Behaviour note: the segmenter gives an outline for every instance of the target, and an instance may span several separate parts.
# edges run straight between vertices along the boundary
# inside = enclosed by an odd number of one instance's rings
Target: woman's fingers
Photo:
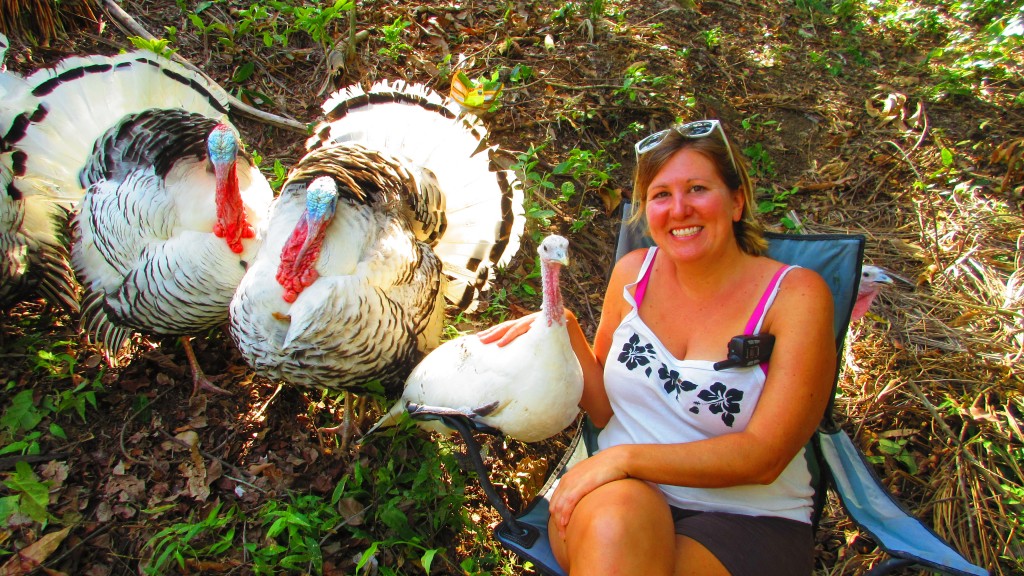
[[[478,332],[478,336],[484,344],[495,343],[499,346],[504,346],[511,342],[528,331],[537,313],[535,313],[524,317],[499,324]]]

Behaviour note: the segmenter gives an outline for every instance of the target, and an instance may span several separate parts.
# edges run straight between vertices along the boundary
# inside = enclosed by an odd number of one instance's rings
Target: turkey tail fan
[[[119,354],[129,343],[133,330],[115,323],[108,316],[103,306],[104,294],[98,291],[87,291],[82,303],[79,326],[89,342],[101,346],[108,363],[112,366],[116,366],[116,358]]]
[[[0,308],[4,309],[35,293],[72,314],[79,312],[77,285],[70,264],[68,250],[63,233],[67,226],[69,206],[58,204],[51,196],[37,194],[37,187],[23,181],[27,165],[27,154],[12,145],[11,141],[20,139],[39,104],[38,99],[31,95],[30,85],[20,74],[0,70]]]
[[[72,314],[78,313],[78,285],[71,267],[67,244],[64,235],[69,217],[67,208],[47,197],[34,194],[26,195],[14,180],[24,170],[23,154],[19,151],[0,153],[0,309],[4,309],[35,293]]]
[[[383,81],[366,90],[358,86],[347,87],[334,93],[323,105],[326,120],[318,125],[307,142],[308,149],[355,143],[399,159],[418,170],[421,194],[431,193],[435,186],[443,192],[445,224],[433,247],[449,276],[447,295],[448,301],[462,309],[474,309],[479,296],[488,288],[491,267],[507,264],[518,251],[525,224],[522,187],[513,173],[502,169],[492,159],[497,147],[487,142],[487,130],[476,116],[461,113],[458,105],[423,85]]]
[[[35,72],[26,79],[31,88],[31,95],[40,101],[36,109],[22,113],[24,128],[8,139],[8,144],[27,153],[26,179],[50,195],[74,201],[81,196],[78,171],[92,152],[94,141],[126,115],[154,108],[178,108],[213,118],[225,116],[228,111],[228,98],[223,89],[180,65],[145,50],[110,57],[102,56],[70,57],[49,68]]]

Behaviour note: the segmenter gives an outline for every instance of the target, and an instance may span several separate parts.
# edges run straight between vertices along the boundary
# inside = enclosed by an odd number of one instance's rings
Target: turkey
[[[38,101],[31,93],[31,87],[25,78],[3,66],[8,43],[5,36],[0,35],[0,310],[4,310],[28,297],[38,295],[72,313],[78,313],[77,287],[70,264],[70,259],[64,237],[69,210],[78,198],[78,194],[64,195],[47,188],[38,188],[14,180],[24,176],[26,153],[14,144],[38,106]]]
[[[870,265],[863,265],[860,280],[858,287],[858,294],[855,301],[851,317],[851,322],[855,322],[863,318],[883,286],[889,285],[893,283],[892,278],[882,269],[878,267]]]
[[[365,91],[355,86],[334,93],[323,106],[326,116],[307,143],[307,154],[295,165],[271,210],[264,244],[239,286],[231,305],[231,333],[242,355],[258,374],[300,386],[358,393],[377,380],[393,398],[422,353],[439,345],[446,301],[459,309],[472,309],[487,286],[491,268],[505,264],[517,250],[524,225],[522,190],[514,176],[491,163],[492,148],[484,144],[485,130],[476,118],[457,118],[457,108],[424,86],[382,82]],[[349,431],[349,397],[346,393],[345,434]]]
[[[113,352],[120,350],[133,329],[148,334],[180,336],[193,373],[193,394],[200,390],[221,391],[206,378],[195,359],[187,337],[227,323],[229,301],[259,245],[258,231],[274,195],[267,181],[242,150],[235,129],[226,123],[227,97],[223,90],[197,74],[146,51],[113,56],[72,57],[27,78],[42,106],[16,143],[28,155],[23,180],[36,186],[83,196],[73,224],[72,266],[87,289],[82,311],[87,330]]]
[[[571,347],[559,284],[560,269],[568,263],[568,241],[559,235],[547,236],[539,247],[543,292],[542,315],[535,319],[527,332],[504,347],[482,343],[477,335],[465,335],[445,343],[425,357],[414,369],[407,380],[403,396],[367,434],[382,426],[393,424],[410,403],[428,407],[428,411],[454,411],[524,442],[540,441],[559,433],[577,417],[583,388],[582,369]],[[450,430],[436,421],[419,421],[420,427],[445,433]]]

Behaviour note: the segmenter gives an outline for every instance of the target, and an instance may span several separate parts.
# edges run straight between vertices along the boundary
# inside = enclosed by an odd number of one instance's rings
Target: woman
[[[598,453],[567,471],[551,498],[550,538],[557,560],[571,574],[782,575],[812,574],[813,569],[812,490],[803,451],[826,408],[835,366],[831,295],[824,281],[813,271],[786,266],[763,255],[766,244],[754,215],[753,191],[718,121],[704,120],[658,132],[638,143],[633,200],[643,210],[655,248],[635,251],[621,258],[612,271],[592,349],[572,313],[567,313],[574,349],[584,368],[585,388],[581,406],[601,430]],[[726,357],[726,345],[734,335],[770,332],[776,340],[769,364],[714,370],[713,364]],[[482,340],[503,345],[527,330],[532,316],[484,330]]]

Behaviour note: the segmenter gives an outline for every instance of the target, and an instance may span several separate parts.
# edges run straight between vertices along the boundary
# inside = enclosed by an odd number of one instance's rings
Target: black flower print
[[[674,392],[677,399],[682,392],[688,392],[696,389],[697,385],[689,381],[680,379],[679,371],[671,370],[663,363],[658,371],[658,377],[663,383],[665,391],[670,394]]]
[[[647,376],[651,376],[652,368],[648,365],[656,353],[651,343],[641,344],[639,336],[634,333],[626,344],[624,344],[621,352],[618,357],[618,361],[625,364],[629,370],[633,370],[640,366],[646,366],[645,373]]]
[[[699,414],[701,404],[707,405],[710,413],[715,414],[722,413],[722,422],[731,427],[735,420],[735,415],[741,411],[740,403],[743,397],[743,392],[735,389],[727,389],[725,385],[720,382],[716,382],[707,389],[700,391],[697,396],[704,402],[695,401],[694,406],[689,409],[693,414]]]

